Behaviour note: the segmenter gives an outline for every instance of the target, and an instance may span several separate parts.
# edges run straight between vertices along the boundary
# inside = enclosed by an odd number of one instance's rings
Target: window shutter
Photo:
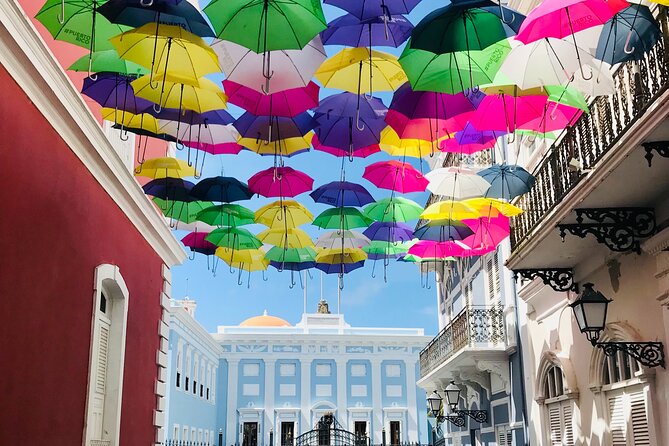
[[[553,404],[548,407],[548,412],[550,435],[550,446],[562,446],[562,427],[561,408],[559,404]]]
[[[631,427],[633,435],[633,446],[651,446],[648,424],[648,421],[646,407],[645,395],[643,391],[637,391],[629,395],[630,399],[631,419]]]
[[[494,280],[493,261],[492,257],[489,257],[486,263],[486,267],[488,292],[488,299],[491,300],[495,297],[494,288]]]
[[[567,403],[562,403],[562,419],[564,428],[563,443],[561,443],[565,446],[574,446],[573,422],[572,411],[572,406],[570,402],[565,402]]]
[[[501,287],[500,284],[499,258],[496,250],[494,255],[493,262],[493,266],[494,278],[493,276],[494,284],[494,296],[497,296],[500,292]]]
[[[100,328],[98,342],[98,347],[97,364],[95,386],[95,391],[100,394],[104,394],[106,386],[106,379],[108,364],[109,336],[109,324],[104,321],[100,321]]]
[[[610,418],[609,423],[611,434],[611,446],[627,446],[626,435],[626,422],[624,400],[624,395],[622,394],[609,396],[608,401]]]

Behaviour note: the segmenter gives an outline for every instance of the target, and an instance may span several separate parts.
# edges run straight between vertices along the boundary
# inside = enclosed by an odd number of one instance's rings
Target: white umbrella
[[[471,169],[454,167],[447,167],[433,170],[424,175],[429,182],[427,189],[437,195],[451,198],[455,200],[484,196],[489,188],[491,184]]]
[[[347,230],[342,231],[331,231],[327,232],[317,239],[315,243],[317,247],[329,249],[342,249],[342,242],[344,249],[349,248],[359,248],[371,245],[371,240],[361,233],[357,231]]]
[[[305,87],[310,81],[321,64],[327,57],[319,36],[315,36],[302,50],[279,50],[267,52],[265,55],[256,53],[240,45],[227,41],[215,40],[211,47],[218,56],[220,65],[228,80],[241,84],[262,93],[268,94],[294,88]],[[262,69],[268,60],[270,65],[271,76],[268,84]]]
[[[213,145],[227,143],[235,143],[239,138],[239,133],[233,125],[229,124],[225,125],[217,124],[195,124],[191,125],[182,122],[166,120],[159,120],[159,132],[168,134],[183,142],[196,142]]]
[[[180,230],[192,232],[210,232],[218,228],[199,221],[197,221],[190,223],[185,223],[180,221],[174,220],[169,217],[164,217],[167,224],[172,226],[176,230]]]

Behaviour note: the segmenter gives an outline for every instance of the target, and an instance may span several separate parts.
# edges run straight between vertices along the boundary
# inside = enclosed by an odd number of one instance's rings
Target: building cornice
[[[74,153],[166,264],[170,266],[183,262],[186,258],[185,252],[153,205],[122,161],[76,89],[42,39],[30,20],[16,0],[2,0],[0,4],[0,62]]]

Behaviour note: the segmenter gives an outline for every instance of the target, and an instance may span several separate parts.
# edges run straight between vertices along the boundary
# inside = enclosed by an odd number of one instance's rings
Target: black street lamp
[[[584,333],[593,346],[601,348],[607,356],[613,356],[618,351],[625,352],[647,367],[665,366],[665,355],[662,342],[598,342],[599,338],[606,325],[608,305],[613,300],[606,298],[601,292],[593,290],[593,283],[585,283],[581,294],[574,302],[570,304],[581,333]]]
[[[457,408],[460,398],[461,389],[456,385],[454,381],[451,381],[444,391],[446,395],[451,412],[463,417],[466,415],[480,423],[488,422],[488,413],[484,410],[461,410]]]

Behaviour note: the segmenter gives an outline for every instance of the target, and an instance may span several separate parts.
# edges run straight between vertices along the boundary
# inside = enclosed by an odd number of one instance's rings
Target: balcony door
[[[257,446],[258,424],[257,422],[244,422],[243,427],[243,437],[242,446]]]
[[[281,446],[292,446],[293,444],[295,422],[281,422],[281,437],[280,442]]]
[[[393,445],[397,445],[401,444],[401,440],[400,421],[390,421],[390,444]]]
[[[367,440],[366,441],[367,433],[367,421],[354,421],[354,431],[356,438],[355,440],[356,446],[362,446],[366,444]]]

